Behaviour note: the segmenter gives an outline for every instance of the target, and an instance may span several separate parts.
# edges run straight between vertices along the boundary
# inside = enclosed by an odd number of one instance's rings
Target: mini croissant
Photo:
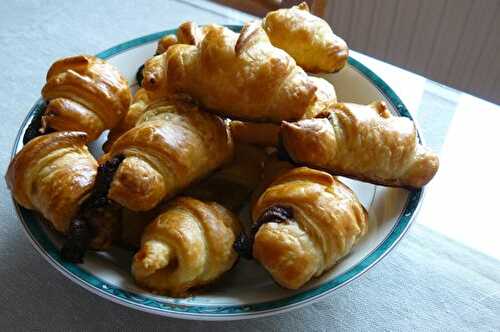
[[[301,167],[282,172],[260,196],[252,209],[253,228],[256,232],[253,244],[253,256],[267,269],[278,284],[289,289],[298,289],[312,278],[317,277],[333,267],[339,260],[350,252],[354,244],[368,231],[368,214],[351,190],[338,180],[327,173],[305,167]]]
[[[348,59],[348,48],[346,42],[342,39],[334,34],[328,23],[322,19],[310,13],[307,3],[304,2],[296,6],[286,9],[280,9],[268,13],[262,22],[262,26],[266,32],[272,44],[276,47],[283,49],[293,57],[299,66],[308,72],[317,73],[326,73],[338,71],[344,67]]]
[[[157,217],[145,230],[141,240],[141,249],[134,257],[132,265],[132,274],[137,282],[148,289],[178,297],[185,296],[190,288],[206,285],[219,277],[233,266],[238,256],[232,247],[240,228],[237,218],[228,210],[216,203],[207,203],[188,197],[180,197],[171,202],[164,212]]]
[[[254,22],[244,26],[240,34],[223,27],[215,25],[208,25],[203,40],[195,45],[182,44],[170,46],[166,52],[151,59],[145,64],[143,84],[144,88],[151,91],[162,90],[179,93],[186,93],[215,113],[234,118],[255,121],[279,122],[283,120],[295,120],[300,119],[316,99],[315,93],[316,88],[307,75],[286,52],[272,46],[260,25]]]
[[[49,103],[43,115],[41,132],[45,132],[50,129],[58,131],[82,131],[87,133],[88,141],[94,141],[105,130],[115,127],[125,114],[130,104],[131,96],[127,81],[114,66],[105,61],[93,56],[79,55],[58,60],[52,65],[47,74],[47,81],[42,90],[42,97]]]
[[[86,134],[82,132],[57,132],[34,138],[18,152],[10,164],[6,176],[7,185],[11,190],[16,201],[25,208],[39,211],[51,224],[59,232],[66,233],[72,219],[78,211],[80,205],[92,189],[96,177],[98,164],[85,145],[86,139]]]
[[[126,156],[113,177],[108,194],[108,198],[133,211],[146,211],[153,208],[164,199],[171,197],[195,181],[201,178],[231,159],[233,154],[233,143],[228,129],[223,120],[214,115],[202,111],[189,102],[172,97],[158,100],[148,106],[134,127],[118,138],[100,161],[104,162],[120,155]]]
[[[303,164],[328,170],[336,174],[350,177],[377,184],[417,188],[422,187],[430,181],[438,170],[439,164],[438,156],[421,145],[417,140],[417,135],[414,123],[410,119],[391,115],[384,102],[376,102],[369,105],[346,104],[340,103],[329,108],[322,118],[302,120],[295,123],[283,122],[280,133],[284,147],[294,161]]]

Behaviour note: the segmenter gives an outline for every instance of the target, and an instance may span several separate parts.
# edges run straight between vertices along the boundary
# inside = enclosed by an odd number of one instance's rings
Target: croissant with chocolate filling
[[[108,153],[103,156],[102,163],[118,155],[124,155],[125,158],[114,175],[108,194],[108,198],[133,211],[145,211],[153,208],[164,199],[171,197],[195,181],[208,174],[232,158],[233,150],[232,140],[224,121],[216,116],[202,111],[192,104],[175,98],[165,98],[150,104],[141,116],[134,127],[118,138],[111,147]]]
[[[17,202],[27,209],[39,211],[58,232],[66,233],[71,221],[78,211],[80,205],[92,189],[96,176],[98,164],[85,145],[86,139],[86,134],[82,132],[57,132],[34,138],[20,150],[10,164],[6,176],[7,184]]]
[[[105,61],[93,56],[79,55],[58,60],[52,65],[47,74],[47,81],[42,90],[42,96],[48,103],[47,107],[42,118],[41,132],[45,132],[50,129],[58,131],[82,131],[87,133],[88,141],[94,141],[105,130],[115,127],[125,114],[130,104],[131,96],[127,81],[115,67]]]
[[[281,174],[259,197],[252,210],[253,229],[256,230],[253,246],[253,256],[267,269],[278,284],[289,289],[298,289],[312,278],[317,277],[333,267],[339,260],[350,252],[354,244],[368,231],[368,214],[352,191],[338,180],[327,173],[305,167],[291,169]]]
[[[188,289],[208,284],[219,277],[233,266],[237,259],[237,255],[232,246],[236,236],[240,231],[240,226],[236,217],[228,210],[216,203],[207,203],[188,197],[180,197],[171,202],[164,212],[157,217],[146,229],[141,240],[141,249],[134,257],[132,265],[132,273],[137,283],[149,289],[174,296],[186,296]]]
[[[329,108],[325,118],[302,120],[295,123],[283,122],[280,133],[284,147],[294,161],[313,167],[317,167],[328,170],[336,174],[350,177],[377,184],[416,188],[420,188],[429,182],[438,170],[439,164],[438,156],[421,145],[417,140],[417,135],[414,123],[408,118],[391,115],[384,102],[376,102],[366,106],[346,103],[340,103]]]
[[[262,26],[266,32],[272,44],[276,47],[283,49],[294,58],[298,65],[308,72],[319,73],[324,72],[328,73],[338,71],[344,67],[348,59],[348,48],[345,41],[333,33],[332,29],[326,21],[310,13],[307,3],[304,2],[296,6],[286,9],[280,9],[268,13],[262,22]]]
[[[240,34],[220,26],[210,25],[206,27],[206,36],[196,45],[188,45],[182,44],[170,46],[166,52],[147,61],[145,65],[143,84],[144,88],[151,91],[162,90],[190,95],[204,106],[214,112],[228,117],[248,120],[278,122],[282,120],[299,120],[314,102],[316,88],[307,75],[286,52],[272,46],[267,36],[259,24],[254,22],[244,26]]]

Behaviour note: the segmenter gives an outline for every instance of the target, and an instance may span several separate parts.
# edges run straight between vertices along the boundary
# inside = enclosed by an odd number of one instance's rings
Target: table
[[[499,331],[500,327],[500,251],[498,236],[500,232],[500,218],[496,213],[496,189],[500,184],[499,177],[500,107],[430,81],[424,78],[352,51],[354,57],[380,75],[399,95],[419,122],[424,138],[429,146],[440,153],[441,169],[428,188],[428,193],[416,223],[398,247],[375,267],[357,280],[320,301],[292,312],[255,320],[230,322],[193,322],[157,317],[123,307],[100,298],[75,285],[50,266],[31,246],[18,221],[5,184],[0,185],[0,214],[2,222],[0,229],[0,330],[132,330],[234,331],[247,330],[337,330],[450,330]],[[0,3],[0,33],[2,76],[0,83],[2,118],[0,123],[1,169],[6,170],[13,141],[18,128],[26,113],[39,95],[47,69],[54,59],[78,53],[94,53],[135,37],[175,27],[187,18],[202,23],[240,24],[251,16],[205,1],[168,1],[152,0],[145,3],[117,1],[42,2],[43,1],[4,1]]]

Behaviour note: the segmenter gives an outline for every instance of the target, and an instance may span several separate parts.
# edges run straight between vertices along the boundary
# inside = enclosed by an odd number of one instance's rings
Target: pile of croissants
[[[137,284],[153,292],[173,296],[185,296],[217,279],[232,268],[240,256],[257,260],[280,286],[295,290],[334,266],[368,231],[368,214],[353,192],[334,176],[340,175],[376,184],[417,189],[430,181],[438,169],[438,157],[419,143],[414,123],[407,118],[392,115],[383,101],[365,105],[338,102],[332,83],[307,73],[331,73],[341,70],[348,61],[348,48],[324,20],[312,15],[304,4],[271,12],[262,20],[245,24],[240,34],[215,24],[200,27],[191,22],[182,23],[175,35],[167,35],[159,41],[156,55],[147,61],[138,74],[140,86],[133,97],[127,81],[113,65],[96,57],[80,55],[58,60],[50,67],[42,94],[45,105],[26,130],[23,147],[10,163],[6,179],[16,201],[23,207],[40,213],[52,228],[66,238],[60,252],[64,260],[79,263],[87,250],[105,250],[115,244],[135,250],[131,271]],[[88,150],[87,145],[108,131],[103,155],[97,160]],[[251,225],[243,225],[237,216],[245,204],[250,205]]]

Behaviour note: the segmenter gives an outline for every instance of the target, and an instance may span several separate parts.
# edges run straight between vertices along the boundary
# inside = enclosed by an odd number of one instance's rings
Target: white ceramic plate
[[[129,272],[132,253],[118,248],[105,253],[88,253],[84,264],[78,265],[62,261],[59,254],[61,239],[47,228],[33,213],[15,204],[18,214],[33,245],[53,266],[75,282],[98,295],[126,306],[156,314],[187,319],[224,320],[251,318],[274,314],[295,308],[321,298],[358,277],[387,254],[402,237],[409,227],[416,213],[423,194],[423,190],[408,191],[403,189],[387,188],[347,179],[343,179],[356,193],[369,212],[369,232],[345,259],[321,277],[313,280],[297,291],[286,290],[277,286],[263,268],[255,262],[241,259],[233,269],[204,293],[192,297],[181,299],[153,295],[135,286]],[[411,118],[409,112],[395,93],[376,75],[357,61],[351,58],[348,65],[339,73],[323,76],[335,85],[339,100],[365,104],[377,100],[385,100],[393,113]],[[139,66],[155,52],[156,42],[161,36],[176,32],[169,30],[135,39],[119,45],[98,54],[119,68],[129,81],[135,83],[135,74]],[[40,99],[31,110],[20,129],[13,148],[13,155],[22,148],[21,137],[34,114],[40,110]],[[236,32],[242,26],[230,26]]]

